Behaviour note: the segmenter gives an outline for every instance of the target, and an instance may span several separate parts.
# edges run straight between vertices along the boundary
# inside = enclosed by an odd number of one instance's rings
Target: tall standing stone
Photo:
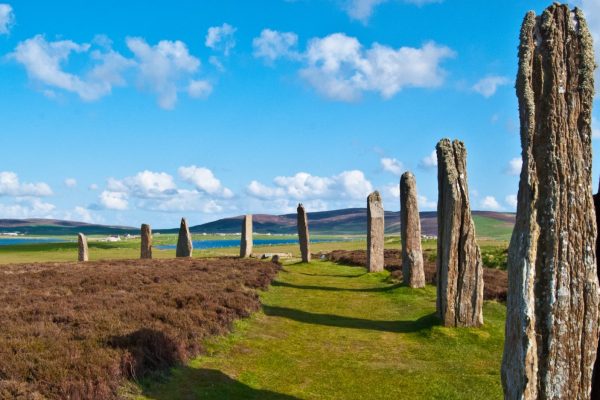
[[[523,165],[520,178],[516,222],[509,248],[506,335],[502,368],[502,380],[506,399],[559,399],[580,400],[589,399],[593,368],[598,342],[598,281],[596,269],[596,226],[591,184],[592,153],[591,144],[591,116],[593,97],[594,53],[591,36],[582,12],[577,9],[571,11],[568,6],[555,3],[537,17],[532,11],[525,16],[520,36],[519,65],[516,87],[519,103]]]
[[[375,191],[368,196],[367,201],[367,223],[368,227],[367,242],[367,268],[369,272],[379,272],[384,270],[384,226],[384,211],[381,197],[378,191]]]
[[[152,231],[150,225],[146,224],[141,224],[141,252],[140,259],[152,259]]]
[[[483,302],[483,268],[480,250],[475,239],[475,229],[471,214],[467,181],[466,158],[467,154],[463,143],[457,140],[453,142],[443,138],[436,147],[438,163],[438,205],[437,274],[438,278],[437,293],[437,313],[444,326],[479,326],[483,324],[482,306]]]
[[[421,244],[421,231],[420,218],[418,206],[416,182],[414,175],[410,172],[406,172],[401,176],[400,185],[401,223],[402,259],[402,267],[404,284],[413,288],[421,288],[425,286],[425,280],[422,249]]]
[[[301,253],[302,262],[308,263],[311,259],[310,249],[309,234],[307,216],[304,206],[301,204],[299,204],[297,210],[297,220],[298,234]]]
[[[182,218],[180,226],[178,240],[176,250],[176,257],[192,257],[193,250],[193,246],[192,239],[186,219]]]
[[[248,214],[243,217],[242,228],[241,240],[240,245],[240,257],[245,258],[249,257],[252,253],[253,247],[253,222],[252,215]]]
[[[86,236],[82,233],[78,233],[78,261],[81,262],[87,262],[89,259],[88,244]]]

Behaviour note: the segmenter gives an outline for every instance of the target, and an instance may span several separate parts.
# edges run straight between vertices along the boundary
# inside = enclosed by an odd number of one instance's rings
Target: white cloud
[[[23,41],[18,44],[13,53],[9,54],[9,58],[16,61],[24,66],[30,79],[42,85],[42,91],[54,98],[55,92],[48,88],[56,88],[75,93],[82,99],[86,101],[94,101],[112,92],[113,86],[123,86],[125,82],[122,76],[125,69],[131,67],[133,63],[114,51],[110,50],[103,52],[95,50],[90,53],[90,57],[94,62],[94,66],[86,76],[80,76],[67,72],[63,69],[63,65],[67,63],[72,53],[88,53],[90,49],[90,44],[79,44],[69,40],[48,41],[41,35],[37,35],[32,38]]]
[[[231,50],[235,47],[236,43],[234,35],[237,30],[238,29],[226,23],[221,26],[215,26],[209,28],[205,39],[205,45],[210,48],[214,50],[218,50],[223,52],[225,56],[228,56]]]
[[[403,163],[394,158],[382,158],[380,161],[381,166],[383,170],[391,173],[398,176],[401,176],[404,171],[404,168]]]
[[[92,191],[98,190],[99,186],[96,184],[94,183],[89,186],[89,190],[94,190]]]
[[[193,185],[198,190],[211,195],[216,195],[225,198],[229,198],[233,197],[233,192],[229,189],[223,186],[220,180],[216,178],[214,174],[210,169],[193,165],[188,167],[179,167],[178,174],[182,180]]]
[[[508,78],[501,76],[488,76],[478,81],[472,88],[476,92],[480,94],[486,98],[488,98],[494,95],[499,87],[510,83],[510,80]]]
[[[163,172],[154,172],[146,170],[133,176],[125,178],[121,180],[109,178],[107,187],[108,191],[124,193],[139,198],[154,198],[168,196],[176,194],[177,188],[172,176]]]
[[[25,199],[21,198],[16,200],[16,203],[8,204],[0,203],[0,214],[5,218],[53,218],[53,211],[57,208],[53,204],[45,202],[35,198]]]
[[[77,186],[77,180],[73,178],[66,178],[64,182],[65,186],[72,188]]]
[[[519,176],[521,172],[522,166],[522,158],[520,157],[515,157],[509,161],[505,171],[508,175],[515,176]]]
[[[213,87],[210,82],[203,80],[191,80],[188,86],[188,96],[195,98],[206,98],[212,93]]]
[[[592,138],[595,139],[599,139],[600,137],[600,124],[596,118],[592,118]]]
[[[493,196],[486,196],[481,200],[480,205],[484,210],[497,211],[502,209],[501,205],[498,202]]]
[[[53,194],[52,190],[48,184],[43,182],[37,183],[28,183],[20,182],[18,175],[16,173],[8,171],[0,172],[0,196],[38,197],[50,196]]]
[[[420,48],[403,47],[396,49],[375,43],[370,48],[365,50],[359,41],[342,33],[337,33],[321,38],[315,38],[310,41],[305,55],[306,65],[300,72],[301,76],[320,93],[329,98],[342,101],[353,101],[359,99],[364,92],[377,92],[384,98],[390,98],[403,89],[409,87],[431,88],[440,86],[444,82],[445,72],[439,65],[442,60],[454,56],[454,52],[447,47],[438,45],[432,42],[427,43]]]
[[[337,199],[364,200],[368,194],[373,191],[373,186],[366,178],[363,172],[358,170],[345,171],[332,177],[321,177],[302,172],[298,173],[293,176],[279,176],[274,179],[275,187],[265,185],[257,181],[252,181],[247,187],[246,192],[251,196],[262,199],[287,198],[296,200]]]
[[[253,50],[254,57],[264,59],[267,63],[271,63],[280,58],[290,58],[294,59],[300,57],[300,56],[296,49],[298,41],[298,35],[292,32],[280,32],[268,29],[263,29],[259,37],[253,39]]]
[[[374,9],[381,4],[387,3],[390,0],[346,0],[343,4],[345,10],[352,19],[358,20],[364,23],[368,22],[369,19],[373,13]],[[405,0],[402,2],[419,6],[431,3],[439,3],[443,0]]]
[[[14,13],[12,7],[8,4],[0,3],[0,35],[9,33],[11,28],[14,23],[15,18]]]
[[[127,194],[122,192],[115,192],[106,190],[102,192],[99,197],[99,199],[101,206],[107,209],[114,210],[127,210],[128,206]]]
[[[149,89],[157,94],[159,106],[165,109],[173,109],[177,101],[177,94],[180,90],[180,80],[189,80],[198,70],[201,64],[200,60],[190,54],[185,43],[178,41],[161,40],[154,46],[149,45],[143,38],[131,37],[126,40],[128,48],[133,52],[138,63],[139,73],[138,79],[141,86]]]
[[[518,200],[517,201],[517,196],[516,194],[513,194],[506,196],[505,199],[506,204],[512,209],[516,209]]]
[[[433,200],[429,200],[426,196],[420,195],[417,196],[418,200],[418,203],[420,210],[433,210],[437,209],[437,202]]]
[[[436,150],[433,150],[429,155],[421,159],[418,166],[424,169],[429,169],[436,168],[438,164],[437,155]]]

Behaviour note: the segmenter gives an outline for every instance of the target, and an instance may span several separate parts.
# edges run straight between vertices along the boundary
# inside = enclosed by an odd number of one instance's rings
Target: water
[[[66,240],[54,238],[0,238],[0,246],[5,246],[18,245],[29,244],[52,243],[62,243],[67,242]]]
[[[193,241],[193,245],[194,249],[206,249],[223,248],[240,247],[240,239],[229,239],[227,240],[211,240]],[[298,239],[255,239],[253,242],[254,246],[272,246],[276,245],[299,244]],[[310,241],[313,243],[318,243],[341,242],[349,241],[352,239],[315,239]],[[176,245],[159,245],[154,247],[163,250],[169,250],[176,249]]]

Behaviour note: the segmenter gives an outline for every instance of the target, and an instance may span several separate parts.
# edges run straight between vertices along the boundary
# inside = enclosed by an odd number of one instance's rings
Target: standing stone
[[[413,288],[421,288],[425,286],[425,280],[422,249],[421,244],[421,232],[420,217],[418,207],[416,181],[414,175],[410,172],[406,172],[401,176],[400,185],[401,223],[402,259],[402,267],[404,284]]]
[[[193,249],[192,239],[186,219],[182,217],[179,233],[176,251],[176,257],[192,257]]]
[[[442,139],[436,147],[438,163],[438,205],[437,274],[438,278],[437,293],[437,313],[444,326],[456,327],[461,326],[479,326],[483,324],[482,306],[483,302],[483,268],[480,250],[475,239],[475,229],[471,214],[467,181],[466,158],[467,154],[463,143],[457,140],[451,142],[447,139]]]
[[[240,245],[240,258],[246,258],[251,256],[253,248],[253,226],[252,215],[248,214],[243,217],[242,228],[241,240]]]
[[[369,272],[380,272],[384,270],[384,211],[381,197],[378,191],[375,191],[368,196],[367,203],[367,222],[368,226],[367,247],[367,268]]]
[[[596,267],[596,226],[591,184],[592,155],[591,140],[591,115],[594,92],[593,85],[595,63],[592,39],[582,12],[577,9],[571,11],[568,6],[555,3],[538,18],[532,11],[525,17],[520,35],[519,64],[516,87],[519,103],[523,165],[520,178],[516,222],[509,248],[506,335],[502,368],[502,380],[506,399],[559,399],[580,400],[589,399],[593,368],[598,342],[598,281]]]
[[[87,262],[89,259],[88,245],[86,236],[82,233],[78,233],[78,261],[81,262]]]
[[[302,262],[306,263],[310,262],[311,258],[310,249],[309,234],[307,216],[306,212],[303,205],[299,203],[297,210],[297,220],[298,234],[301,252]]]
[[[152,259],[152,231],[150,225],[146,224],[142,224],[141,229],[141,254],[140,259]]]

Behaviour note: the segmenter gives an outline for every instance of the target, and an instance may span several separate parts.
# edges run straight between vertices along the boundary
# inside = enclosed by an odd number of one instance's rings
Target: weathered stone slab
[[[437,144],[438,172],[438,207],[437,274],[438,278],[437,293],[437,313],[444,326],[456,327],[461,326],[478,326],[483,324],[482,306],[483,302],[483,268],[480,251],[475,239],[475,229],[471,214],[467,181],[466,158],[466,150],[462,142],[443,139]]]
[[[180,226],[178,240],[176,250],[176,257],[181,258],[192,257],[193,251],[193,246],[192,239],[186,219],[182,218]]]
[[[425,286],[425,279],[421,241],[421,229],[417,195],[416,180],[414,176],[411,172],[406,172],[401,176],[400,185],[401,224],[402,258],[403,280],[405,285],[414,288],[421,288]]]
[[[594,96],[594,53],[591,35],[581,10],[571,11],[568,6],[555,3],[537,17],[532,11],[526,15],[521,29],[519,55],[519,68],[516,87],[519,103],[523,165],[520,179],[516,223],[509,249],[506,337],[502,367],[502,380],[506,399],[555,399],[586,400],[590,398],[592,372],[598,344],[598,283],[595,248],[597,234],[591,184],[592,155],[591,138],[592,103]]]
[[[309,232],[308,227],[307,214],[303,205],[299,203],[297,210],[297,220],[298,234],[301,253],[302,262],[308,263],[311,259],[310,249],[310,245]]]
[[[253,215],[249,214],[244,216],[242,223],[242,232],[240,246],[240,258],[246,258],[251,256],[253,248],[253,223],[252,216]]]
[[[79,233],[78,236],[78,261],[81,262],[87,262],[89,259],[89,255],[87,238],[86,237],[83,233]]]
[[[146,224],[141,224],[141,252],[140,259],[152,259],[152,231],[150,225]]]
[[[384,229],[385,225],[384,220],[384,211],[381,197],[379,192],[375,191],[368,196],[367,201],[367,222],[368,226],[367,243],[367,268],[369,272],[380,272],[384,270],[384,244],[385,240],[384,235]]]

